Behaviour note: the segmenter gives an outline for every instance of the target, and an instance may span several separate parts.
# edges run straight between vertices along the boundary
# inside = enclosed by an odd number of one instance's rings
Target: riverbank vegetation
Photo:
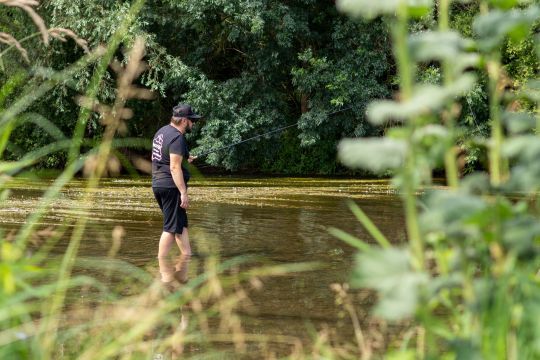
[[[153,101],[130,100],[134,114],[122,136],[150,139],[157,128],[168,122],[172,105],[186,100],[207,118],[190,139],[192,152],[201,153],[298,122],[297,126],[209,155],[195,164],[201,167],[211,165],[223,170],[252,171],[280,174],[339,174],[349,171],[335,161],[337,142],[344,137],[382,136],[385,126],[366,121],[366,106],[372,99],[393,97],[399,78],[391,47],[390,21],[382,16],[372,21],[348,18],[338,13],[333,2],[319,2],[311,0],[283,1],[226,1],[207,0],[198,3],[170,1],[160,2],[147,1],[122,37],[122,44],[115,54],[120,62],[126,61],[123,53],[140,37],[146,42],[145,59],[149,67],[136,82],[155,92]],[[38,11],[51,29],[69,29],[72,33],[51,30],[48,47],[41,41],[31,18],[15,7],[0,7],[0,18],[5,19],[0,30],[19,40],[24,52],[20,53],[13,44],[1,50],[1,82],[21,77],[21,83],[45,81],[51,73],[72,66],[85,52],[107,42],[130,7],[130,2],[78,1],[52,0],[43,2]],[[90,83],[95,65],[74,69],[71,80],[58,83],[42,98],[27,109],[26,119],[45,118],[57,129],[52,133],[33,126],[31,120],[17,126],[5,155],[9,160],[17,159],[63,135],[69,138],[74,132],[79,109],[75,99]],[[488,78],[483,75],[462,99],[455,124],[466,132],[482,137],[488,134]],[[532,39],[526,38],[516,42],[504,42],[501,54],[501,65],[517,87],[536,75],[538,64]],[[475,37],[472,20],[480,11],[479,2],[453,2],[449,9],[449,25],[464,36]],[[486,166],[481,149],[459,138],[464,150],[463,159],[466,170]],[[422,62],[415,76],[419,82],[437,84],[443,82],[443,73],[432,62]],[[98,99],[108,103],[114,98],[115,78],[112,70],[107,70],[95,91]],[[409,22],[411,33],[437,28],[437,12],[432,10]],[[103,136],[99,113],[90,116],[83,130],[86,138],[99,139]],[[42,158],[38,165],[45,168],[61,168],[68,157],[67,152],[57,151]],[[124,150],[124,156],[146,155],[145,150]],[[24,88],[14,83],[11,97],[22,95]]]

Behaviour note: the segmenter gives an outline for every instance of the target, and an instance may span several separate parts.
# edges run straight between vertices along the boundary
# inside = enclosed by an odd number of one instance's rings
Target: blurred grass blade
[[[23,169],[34,164],[43,157],[56,152],[69,148],[71,144],[71,140],[63,140],[42,147],[36,150],[29,153],[18,161],[14,162],[0,162],[0,173],[13,173]]]
[[[52,137],[56,140],[65,140],[66,138],[65,134],[51,121],[39,114],[35,113],[29,113],[21,115],[18,119],[16,125],[21,125],[27,123],[32,123],[40,127],[48,133]]]
[[[3,154],[8,144],[9,139],[14,128],[15,128],[14,123],[15,122],[9,122],[5,124],[6,125],[0,127],[0,159],[4,158],[3,157]]]
[[[9,95],[13,93],[16,88],[26,80],[27,76],[25,73],[17,73],[8,79],[5,83],[0,89],[0,109],[2,109]],[[7,122],[4,126],[0,126],[0,159],[2,158],[3,154],[7,146],[10,135],[14,128],[14,124],[11,122]]]
[[[371,250],[371,246],[365,242],[359,239],[354,236],[334,227],[327,228],[329,233],[337,238],[358,249],[364,252],[366,252]]]
[[[369,218],[357,204],[352,201],[348,201],[348,205],[351,210],[356,217],[361,223],[371,236],[378,242],[381,247],[386,248],[390,248],[391,244],[378,228]]]
[[[140,177],[136,169],[126,155],[119,151],[113,148],[110,152],[118,159],[120,163],[123,167],[128,173],[131,178],[135,179],[139,179]]]
[[[0,108],[3,107],[9,95],[13,93],[15,89],[27,79],[27,73],[20,72],[10,77],[4,84],[0,89]]]

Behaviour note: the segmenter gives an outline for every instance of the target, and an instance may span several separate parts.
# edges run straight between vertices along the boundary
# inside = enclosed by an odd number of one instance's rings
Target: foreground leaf
[[[356,287],[361,287],[370,288],[378,291],[379,301],[375,309],[375,314],[389,320],[397,320],[409,317],[413,315],[417,307],[419,296],[419,290],[420,286],[426,284],[428,280],[427,274],[414,271],[411,266],[411,258],[408,250],[393,248],[379,249],[365,253],[359,254],[356,259],[356,263],[351,284]]]
[[[474,46],[474,42],[472,40],[463,38],[458,32],[452,31],[441,32],[431,31],[427,31],[411,35],[409,42],[410,54],[418,61],[442,60],[449,59],[455,61],[465,50]]]
[[[382,15],[391,15],[395,13],[401,3],[406,2],[410,15],[420,17],[428,13],[428,12],[432,6],[433,0],[379,0],[375,1],[365,0],[338,0],[336,3],[338,10],[343,12],[352,17],[364,17],[370,19]]]
[[[338,156],[341,161],[345,165],[352,168],[361,168],[369,170],[375,173],[380,173],[387,170],[399,168],[403,164],[407,148],[405,141],[388,138],[364,138],[360,139],[346,139],[341,141],[338,148]]]
[[[404,121],[419,116],[431,113],[440,109],[449,102],[471,89],[475,83],[476,79],[474,75],[470,74],[465,74],[455,81],[452,85],[444,87],[432,85],[426,85],[421,87],[415,92],[410,100],[402,102],[390,101],[386,100],[373,102],[368,106],[367,113],[369,119],[373,124],[380,125],[391,120],[395,120]]]
[[[536,125],[536,119],[534,115],[529,113],[521,112],[506,112],[503,116],[503,120],[509,132],[513,134],[517,134],[527,132],[533,129]]]
[[[540,8],[537,6],[531,6],[530,8],[523,10],[514,9],[516,10],[506,11],[494,10],[484,15],[479,16],[473,23],[473,30],[478,36],[478,43],[481,49],[485,51],[491,51],[501,44],[507,36],[516,41],[521,40],[526,37],[531,27],[540,17]]]

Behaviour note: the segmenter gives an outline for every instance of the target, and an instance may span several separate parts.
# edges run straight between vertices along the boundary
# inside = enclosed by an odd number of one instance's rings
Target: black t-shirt
[[[190,174],[184,165],[189,156],[189,152],[184,135],[171,125],[166,125],[157,131],[153,139],[152,154],[152,187],[159,188],[176,188],[170,170],[170,153],[183,156],[182,166],[182,170],[185,183],[189,182]]]

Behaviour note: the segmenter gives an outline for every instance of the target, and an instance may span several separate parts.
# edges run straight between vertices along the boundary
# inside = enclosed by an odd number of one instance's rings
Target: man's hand
[[[184,209],[187,209],[189,205],[189,200],[187,192],[185,193],[180,193],[181,199],[180,207]]]
[[[188,159],[188,162],[191,163],[198,158],[198,156],[194,156],[190,155]]]

